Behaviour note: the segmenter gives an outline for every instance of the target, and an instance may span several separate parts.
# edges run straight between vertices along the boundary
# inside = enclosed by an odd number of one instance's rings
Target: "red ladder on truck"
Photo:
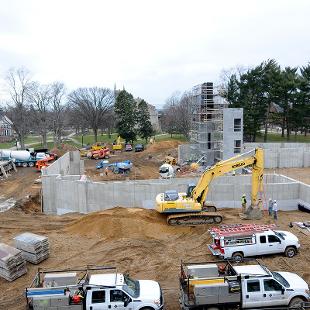
[[[244,234],[242,233],[253,234],[259,232],[265,231],[276,228],[276,224],[232,224],[230,225],[222,225],[218,227],[214,227],[210,229],[210,233],[215,234],[219,236],[228,236],[238,234]]]

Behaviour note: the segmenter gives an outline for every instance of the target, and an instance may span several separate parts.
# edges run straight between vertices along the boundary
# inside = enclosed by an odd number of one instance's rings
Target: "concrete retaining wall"
[[[102,182],[93,182],[82,178],[80,173],[71,175],[64,175],[69,172],[83,171],[83,165],[80,161],[79,154],[70,156],[68,153],[46,169],[42,177],[43,203],[43,209],[45,213],[52,214],[60,214],[68,212],[75,212],[86,213],[111,208],[116,206],[154,208],[156,195],[167,190],[175,189],[179,192],[186,192],[187,185],[190,183],[197,183],[198,178],[178,178],[167,180],[156,179],[150,180],[126,181]],[[310,204],[310,186],[284,176],[276,174],[264,175],[264,191],[262,199],[266,202],[269,198],[276,199],[280,210],[296,210],[298,203]],[[249,200],[251,189],[251,175],[237,175],[235,176],[224,176],[215,180],[211,183],[208,195],[208,200],[212,201],[217,206],[222,208],[233,207],[239,208],[241,196],[244,192]]]
[[[254,148],[259,147],[263,148],[265,151],[265,168],[280,168],[303,167],[310,167],[310,143],[244,143],[244,152]]]
[[[45,169],[43,171],[43,175],[52,175],[56,174],[65,175],[77,175],[84,174],[84,161],[80,160],[80,156],[79,151],[70,151],[65,154]]]

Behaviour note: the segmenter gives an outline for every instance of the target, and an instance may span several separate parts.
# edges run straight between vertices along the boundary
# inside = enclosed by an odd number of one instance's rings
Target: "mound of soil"
[[[66,228],[65,231],[72,234],[95,236],[107,240],[126,238],[153,239],[163,240],[171,238],[174,235],[178,235],[181,233],[189,232],[191,228],[185,227],[171,227],[166,224],[166,217],[153,210],[148,210],[140,208],[127,208],[117,207],[105,211],[88,214],[77,220]]]

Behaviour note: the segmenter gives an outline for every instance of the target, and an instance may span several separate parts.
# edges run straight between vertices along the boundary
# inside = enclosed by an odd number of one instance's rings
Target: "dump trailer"
[[[265,266],[256,261],[255,264],[235,264],[229,261],[216,261],[218,262],[195,263],[181,263],[180,286],[180,306],[182,310],[197,309],[244,309],[296,307],[310,301],[309,288],[308,284],[300,277],[296,274],[289,272],[271,271]]]
[[[85,266],[87,267],[64,270],[41,270],[39,269],[30,287],[25,290],[27,305],[27,309],[42,310],[98,310],[119,309],[138,310],[142,309],[155,310],[163,309],[164,302],[161,289],[159,283],[151,280],[135,280],[126,275],[117,272],[116,267],[94,266]]]

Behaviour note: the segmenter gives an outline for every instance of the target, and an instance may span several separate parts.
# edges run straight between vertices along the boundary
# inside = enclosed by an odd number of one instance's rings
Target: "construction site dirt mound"
[[[74,146],[69,144],[68,144],[65,143],[61,144],[57,147],[52,148],[50,151],[52,153],[58,154],[56,155],[59,156],[59,157],[63,155],[67,152],[69,151],[73,151],[78,150],[78,148]]]
[[[109,240],[125,238],[136,238],[165,240],[171,238],[171,235],[178,235],[181,233],[187,233],[192,229],[188,227],[174,227],[166,225],[166,217],[153,210],[149,210],[140,208],[129,208],[118,207],[104,211],[91,213],[77,220],[66,228],[65,231],[72,234],[93,236],[102,239]]]
[[[177,146],[183,142],[176,140],[171,141],[160,141],[150,145],[142,152],[115,152],[115,154],[111,154],[109,161],[111,163],[117,162],[125,160],[129,160],[133,163],[133,167],[128,175],[126,174],[116,174],[109,172],[107,176],[102,169],[96,169],[97,160],[85,159],[84,157],[84,164],[87,177],[88,176],[95,181],[105,181],[124,180],[129,179],[133,180],[150,179],[154,179],[159,178],[159,167],[163,164],[165,157],[169,154],[172,156],[177,158]]]
[[[149,147],[143,152],[148,153],[155,153],[155,154],[163,151],[175,149],[181,144],[185,142],[177,141],[179,140],[174,140],[172,141],[164,141],[156,142],[153,144],[149,145]]]
[[[207,245],[212,241],[208,230],[214,225],[202,225],[198,227],[171,227],[167,225],[165,216],[158,214],[153,210],[117,207],[115,208],[85,215],[71,214],[60,216],[45,215],[38,213],[26,213],[21,209],[12,209],[1,214],[0,221],[0,233],[2,242],[13,245],[13,238],[18,234],[26,231],[44,235],[49,238],[51,252],[50,257],[39,265],[27,264],[28,273],[11,283],[0,278],[0,309],[25,309],[24,289],[32,282],[38,268],[57,269],[73,268],[78,266],[95,265],[116,266],[120,272],[128,272],[132,276],[139,279],[153,279],[160,282],[165,297],[166,309],[170,310],[179,309],[178,298],[178,281],[181,260],[188,262],[197,262],[212,261],[216,259],[209,251]],[[295,227],[289,228],[289,222],[296,221],[310,221],[310,214],[297,211],[287,212],[280,212],[277,224],[281,229],[291,231],[299,237],[301,248],[297,256],[293,258],[288,258],[283,255],[274,255],[259,258],[262,263],[273,270],[296,272],[308,282],[310,281],[310,274],[308,266],[310,265],[310,236]],[[239,209],[224,209],[219,212],[224,215],[224,224],[241,222],[238,213]],[[255,223],[275,223],[265,212],[263,218]]]

